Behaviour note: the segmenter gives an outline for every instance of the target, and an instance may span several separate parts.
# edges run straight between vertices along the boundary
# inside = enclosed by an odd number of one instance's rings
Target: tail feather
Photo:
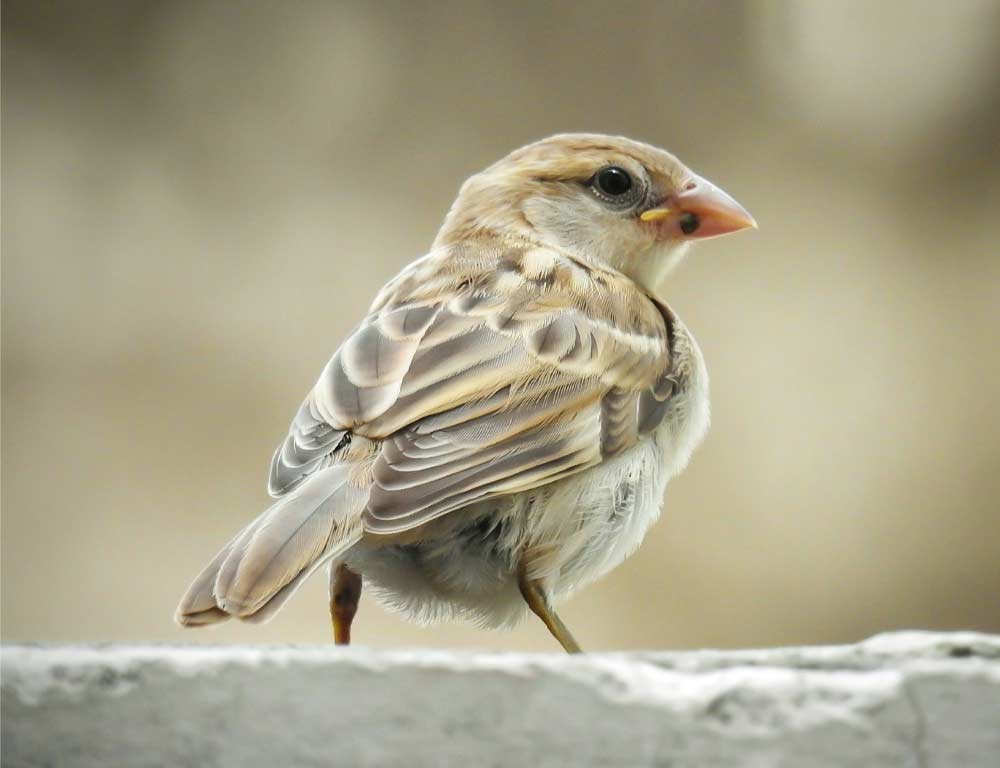
[[[259,523],[262,518],[257,518],[225,545],[215,557],[199,574],[188,588],[175,613],[175,621],[183,626],[201,626],[214,624],[230,619],[230,615],[218,606],[214,593],[216,582],[222,567],[233,550],[239,547],[242,540],[248,537]]]
[[[330,551],[319,558],[309,567],[301,572],[298,576],[279,590],[253,613],[245,616],[240,616],[241,620],[250,623],[265,623],[275,616],[285,604],[314,572],[332,559],[337,555],[337,551]]]
[[[298,488],[279,500],[229,542],[192,583],[177,609],[176,620],[184,626],[200,626],[217,623],[233,616],[248,621],[265,621],[272,617],[316,568],[356,543],[362,532],[360,513],[364,503],[364,494],[349,482],[349,466],[337,465],[317,472]]]

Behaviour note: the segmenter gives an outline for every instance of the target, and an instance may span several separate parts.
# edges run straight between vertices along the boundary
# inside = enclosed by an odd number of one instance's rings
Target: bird
[[[233,618],[247,622],[269,621],[315,570],[329,565],[329,606],[335,644],[348,645],[363,587],[386,607],[422,624],[464,619],[485,628],[508,628],[533,612],[569,654],[582,648],[556,611],[557,603],[611,571],[636,550],[660,512],[666,483],[684,469],[710,425],[709,382],[704,358],[692,334],[656,291],[694,242],[757,227],[744,206],[666,151],[625,137],[579,133],[555,135],[522,147],[465,180],[429,250],[387,282],[354,332],[339,346],[302,403],[271,460],[268,489],[275,502],[231,539],[193,581],[174,615],[182,627],[207,626]]]

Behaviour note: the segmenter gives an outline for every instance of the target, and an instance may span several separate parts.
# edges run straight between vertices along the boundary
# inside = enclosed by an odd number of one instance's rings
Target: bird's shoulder
[[[529,349],[545,361],[572,367],[576,362],[594,371],[603,366],[607,381],[623,386],[643,388],[669,366],[670,312],[629,277],[614,269],[587,261],[553,247],[520,240],[479,239],[437,249],[405,268],[382,289],[371,306],[368,322],[411,307],[442,306],[448,313],[481,318],[494,333],[523,335]],[[634,382],[614,358],[640,356],[648,362],[632,372],[638,377]]]

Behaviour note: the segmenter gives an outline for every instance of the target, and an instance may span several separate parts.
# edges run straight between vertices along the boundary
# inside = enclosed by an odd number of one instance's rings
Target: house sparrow
[[[271,462],[269,489],[277,501],[231,540],[193,582],[175,614],[182,626],[204,626],[234,617],[254,622],[270,619],[313,571],[329,562],[335,642],[347,644],[364,577],[379,601],[421,622],[463,617],[489,627],[510,626],[530,608],[569,653],[581,649],[553,608],[555,602],[610,571],[634,551],[659,513],[666,482],[682,470],[709,425],[708,378],[699,347],[681,321],[652,291],[693,241],[757,226],[739,203],[664,151],[623,137],[560,134],[523,147],[465,181],[428,254],[409,265],[382,289],[361,325],[338,349],[301,406]]]

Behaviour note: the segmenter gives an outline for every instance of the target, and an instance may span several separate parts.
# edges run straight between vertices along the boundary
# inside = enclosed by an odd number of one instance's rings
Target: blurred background
[[[271,624],[182,632],[170,617],[189,581],[235,530],[264,509],[267,462],[305,392],[383,283],[428,246],[462,179],[522,144],[561,130],[619,133],[664,146],[748,205],[761,230],[702,245],[661,290],[704,347],[713,380],[713,428],[688,470],[670,486],[664,515],[635,557],[561,610],[588,649],[725,647],[849,641],[896,628],[1000,629],[1000,2],[884,2],[430,3],[33,2],[5,0],[2,12],[2,636],[5,641],[327,642],[326,579],[318,575]],[[422,628],[405,623],[367,600],[355,625],[356,643],[375,646],[454,646],[555,650],[555,644],[535,619],[504,635],[459,625]]]

